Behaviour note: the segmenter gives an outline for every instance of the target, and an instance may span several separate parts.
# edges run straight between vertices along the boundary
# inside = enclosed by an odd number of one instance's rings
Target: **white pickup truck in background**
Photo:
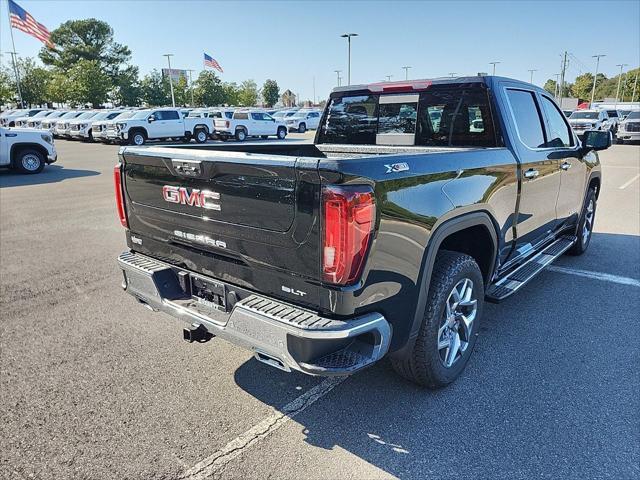
[[[250,110],[237,110],[233,114],[231,119],[225,118],[215,119],[215,135],[222,140],[226,140],[233,137],[239,141],[243,141],[250,137],[260,137],[265,139],[271,136],[275,136],[279,139],[284,139],[287,134],[287,129],[284,122],[278,121],[268,114],[262,111]]]
[[[41,172],[46,164],[54,163],[57,159],[57,155],[52,134],[48,131],[19,128],[10,128],[0,127],[0,167],[6,167],[18,170],[19,172],[27,174],[33,174]]]
[[[166,108],[158,108],[140,111],[128,119],[116,122],[116,130],[118,139],[123,142],[127,142],[132,145],[143,145],[149,140],[180,139],[187,141],[193,138],[199,143],[204,143],[214,131],[213,118],[193,117],[184,117],[180,109]]]
[[[319,110],[306,110],[302,109],[297,111],[294,115],[286,117],[284,120],[289,132],[305,133],[309,129],[317,129],[319,125],[321,113]]]

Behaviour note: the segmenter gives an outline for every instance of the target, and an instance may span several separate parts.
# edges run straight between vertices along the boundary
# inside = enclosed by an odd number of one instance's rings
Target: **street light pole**
[[[192,72],[196,71],[191,69],[190,69],[186,70],[189,72],[189,83],[191,94],[191,104],[192,108],[194,105],[195,107],[193,90],[192,79]]]
[[[528,70],[530,73],[530,83],[533,83],[533,78],[534,72],[538,71],[536,70],[538,69],[530,69]]]
[[[617,88],[616,94],[616,98],[615,105],[617,106],[618,101],[619,97],[621,83],[622,77],[623,68],[626,66],[628,66],[628,64],[618,64],[615,66],[619,66],[620,68],[620,73]]]
[[[347,33],[349,34],[344,34],[340,36],[343,38],[347,38],[348,44],[348,85],[352,84],[351,83],[351,37],[354,37],[359,35],[356,33]]]
[[[559,85],[559,78],[561,74],[559,73],[557,73],[555,74],[556,78],[556,82],[554,90],[554,97],[557,101],[559,97],[558,93]]]
[[[489,64],[493,65],[493,74],[491,75],[495,76],[496,70],[496,65],[502,62],[498,61],[492,61],[494,62],[489,62]]]
[[[596,67],[594,77],[594,81],[592,89],[591,101],[590,103],[592,104],[594,100],[595,96],[595,90],[596,86],[599,63],[601,57],[605,57],[607,55],[601,54],[599,55],[593,55],[592,58],[596,58],[597,59],[596,63]]]
[[[340,73],[343,71],[339,70],[334,70],[334,71],[337,75],[337,86],[341,86],[341,78]]]
[[[413,67],[410,66],[402,66],[404,67],[400,67],[405,70],[405,80],[408,80],[408,70]]]
[[[171,54],[163,54],[163,56],[167,57],[168,63],[169,72],[168,73],[169,80],[171,93],[172,105],[175,109],[175,99],[173,86],[172,82],[170,57],[175,55]]]

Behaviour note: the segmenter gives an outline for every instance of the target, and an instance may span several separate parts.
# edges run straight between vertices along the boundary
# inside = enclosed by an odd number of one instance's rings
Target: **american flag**
[[[11,27],[16,28],[36,38],[46,44],[50,45],[50,33],[46,27],[37,21],[26,11],[12,0],[8,0],[10,23]]]
[[[217,70],[222,73],[223,73],[223,69],[222,68],[216,60],[206,53],[204,53],[204,66],[207,67],[213,68]]]

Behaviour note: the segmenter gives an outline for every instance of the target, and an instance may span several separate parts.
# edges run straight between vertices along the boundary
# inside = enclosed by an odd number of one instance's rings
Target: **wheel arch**
[[[411,352],[422,323],[423,313],[426,307],[433,270],[438,252],[445,248],[472,256],[480,266],[486,286],[490,281],[495,270],[499,244],[496,224],[488,212],[484,211],[474,211],[446,221],[437,227],[430,235],[423,257],[418,286],[418,298],[414,315],[411,321],[406,344],[394,353],[394,357],[403,357]],[[464,243],[465,238],[474,242]],[[484,250],[489,246],[490,251],[488,253]]]
[[[48,153],[47,149],[41,145],[37,143],[32,143],[26,142],[24,143],[18,143],[11,146],[9,158],[10,158],[10,164],[12,167],[15,166],[15,162],[17,154],[21,151],[25,149],[33,149],[37,151],[43,155],[46,164]]]

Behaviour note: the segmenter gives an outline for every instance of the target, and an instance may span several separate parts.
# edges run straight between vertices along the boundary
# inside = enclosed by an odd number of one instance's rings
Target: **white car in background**
[[[79,139],[89,141],[93,141],[93,130],[92,128],[95,121],[105,120],[109,120],[114,118],[122,112],[122,110],[113,111],[108,110],[106,111],[98,111],[93,116],[82,119],[82,115],[76,119],[68,123],[70,124],[69,131],[69,136],[74,139]]]
[[[57,155],[54,143],[53,137],[50,132],[41,130],[32,130],[21,128],[10,128],[0,127],[0,167],[6,167],[14,169],[26,174],[33,174],[41,172],[44,168],[46,164],[54,163],[57,159]]]
[[[15,123],[16,120],[23,117],[32,117],[43,110],[45,110],[41,108],[34,109],[22,109],[16,110],[11,113],[6,115],[0,119],[0,125],[7,127],[12,127],[16,126]]]
[[[265,139],[271,136],[275,136],[279,139],[284,139],[287,134],[287,129],[285,123],[277,120],[261,110],[237,110],[233,114],[231,119],[214,118],[215,135],[222,140],[233,138],[239,141],[243,141],[250,137],[260,137]]]
[[[125,120],[131,117],[140,110],[124,110],[114,117],[110,119],[95,120],[92,124],[92,136],[95,141],[105,142],[109,142],[108,133],[109,128],[111,128],[114,136],[116,135],[116,130],[115,123],[119,120]]]
[[[33,117],[29,118],[29,119],[23,127],[31,129],[42,129],[42,123],[45,119],[49,120],[58,118],[68,112],[64,110],[54,110],[50,111],[45,115],[38,114]]]
[[[92,110],[79,112],[81,113],[75,117],[67,119],[61,118],[61,120],[57,122],[55,129],[55,135],[60,138],[70,138],[70,129],[72,124],[79,120],[87,119],[93,117],[97,112]]]
[[[299,109],[295,108],[297,109],[292,109],[280,110],[276,112],[271,116],[277,120],[275,121],[280,121],[285,122],[287,118],[288,118],[296,114]]]
[[[610,131],[612,126],[611,124],[606,110],[575,110],[568,119],[570,125],[578,136],[582,136],[587,130],[605,130]]]
[[[29,120],[34,119],[41,119],[47,116],[53,112],[53,110],[42,110],[34,115],[30,117],[31,116],[26,116],[20,117],[14,120],[15,127],[26,128]]]
[[[640,111],[631,111],[620,123],[616,135],[618,143],[624,143],[624,141],[640,141]]]
[[[320,121],[321,112],[317,110],[312,110],[300,109],[295,114],[285,118],[285,122],[289,132],[295,131],[299,133],[305,133],[309,129],[317,129],[319,125]]]
[[[78,116],[84,112],[80,111],[77,111],[69,111],[58,117],[54,118],[46,118],[42,120],[41,124],[41,128],[50,131],[55,138],[56,136],[56,128],[58,123],[70,120]]]

